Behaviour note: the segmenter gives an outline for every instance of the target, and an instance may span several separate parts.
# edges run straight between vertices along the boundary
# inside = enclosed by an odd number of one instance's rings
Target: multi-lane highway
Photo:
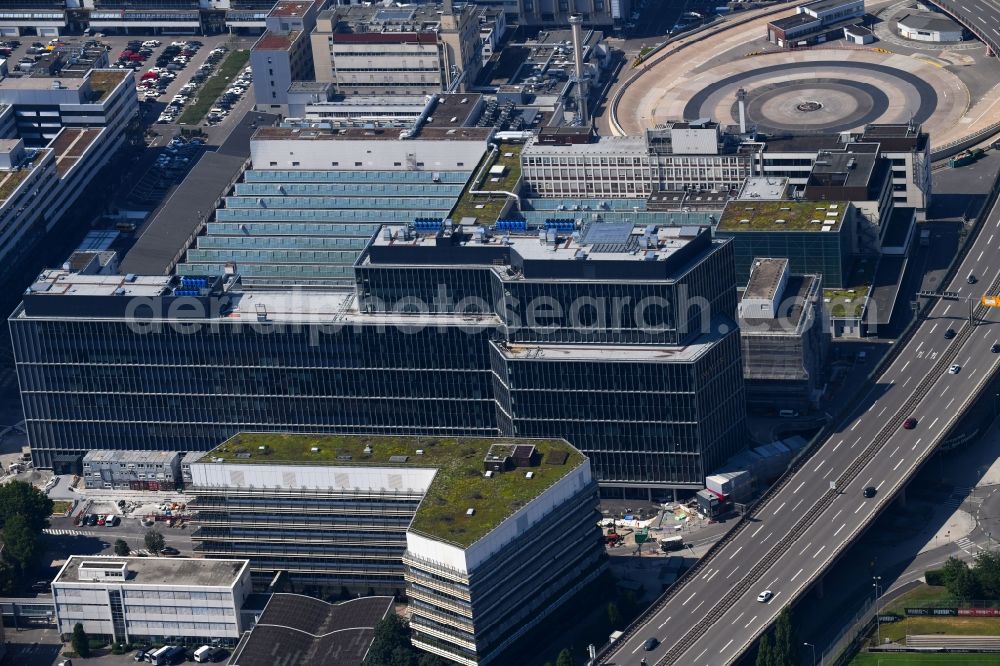
[[[701,561],[696,574],[677,586],[602,658],[602,664],[639,665],[644,657],[651,666],[674,664],[689,666],[715,666],[734,662],[772,622],[782,607],[806,590],[903,486],[1000,365],[1000,354],[990,350],[1000,339],[1000,309],[977,308],[977,325],[969,325],[967,301],[939,301],[935,304],[856,410],[798,471],[784,482],[710,559]],[[982,293],[1000,293],[1000,206],[993,206],[948,289],[977,302]],[[757,602],[759,592],[770,590],[774,596],[766,603]],[[912,416],[918,420],[914,429],[903,429],[904,420]],[[658,647],[648,652],[643,645],[650,638],[657,639]],[[875,497],[864,497],[867,486],[876,488]],[[975,275],[976,284],[968,283],[969,274]]]
[[[1000,1],[996,0],[931,0],[932,3],[938,6],[968,28],[990,47],[994,54],[1000,53]]]

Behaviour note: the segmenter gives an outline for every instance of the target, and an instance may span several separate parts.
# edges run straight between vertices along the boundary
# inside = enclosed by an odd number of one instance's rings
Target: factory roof
[[[547,144],[539,143],[536,138],[530,139],[523,149],[524,157],[545,156],[606,155],[621,156],[638,156],[645,157],[649,153],[645,137],[641,136],[601,136],[596,142],[577,144]]]
[[[118,568],[124,564],[129,573],[124,579],[113,580],[115,585],[190,587],[230,587],[239,580],[248,565],[248,560],[200,559],[148,557],[120,557],[71,555],[52,583],[91,584],[92,580],[78,577],[81,564],[88,568]],[[98,585],[110,582],[99,580]]]
[[[511,515],[579,466],[587,463],[586,457],[563,439],[458,438],[448,437],[283,434],[279,433],[240,433],[204,455],[202,462],[220,460],[240,464],[404,467],[433,468],[437,471],[410,525],[410,530],[463,547],[468,547],[491,531]],[[485,476],[484,459],[495,444],[530,445],[537,451],[538,464]]]
[[[908,12],[896,20],[897,24],[918,30],[945,32],[961,31],[963,27],[950,18],[945,15],[934,12]]]
[[[111,275],[84,275],[60,269],[49,269],[42,272],[29,288],[30,292],[34,294],[50,296],[66,295],[81,296],[160,296],[172,289],[172,276],[133,276]]]
[[[141,451],[119,450],[105,450],[95,449],[87,451],[83,458],[84,463],[128,463],[167,464],[179,457],[179,452],[173,451]]]
[[[808,232],[839,231],[850,205],[849,202],[821,201],[792,201],[788,200],[776,201],[730,201],[723,212],[717,230],[729,232],[760,231],[787,231]]]
[[[339,128],[335,129],[272,127],[259,127],[253,136],[253,140],[301,140],[324,141],[363,140],[378,140],[393,141],[400,140],[400,129],[364,128]],[[486,141],[493,133],[493,128],[465,127],[442,127],[426,126],[420,128],[417,134],[409,139],[425,139],[441,141]]]

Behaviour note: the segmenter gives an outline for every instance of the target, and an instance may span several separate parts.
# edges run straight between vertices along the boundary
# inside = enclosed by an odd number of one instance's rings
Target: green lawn
[[[199,124],[207,113],[215,104],[221,93],[225,91],[236,76],[247,64],[250,54],[248,50],[236,50],[230,52],[216,71],[196,93],[197,99],[185,108],[178,121],[179,124]]]
[[[967,664],[1000,665],[1000,654],[958,653],[943,653],[939,654],[917,653],[860,653],[850,662],[850,666],[903,666],[913,664],[933,664],[939,666],[963,666]]]
[[[53,501],[52,515],[63,515],[69,510],[73,503],[69,501],[56,500],[58,501]]]
[[[927,605],[944,605],[943,602],[951,600],[951,596],[947,589],[942,586],[935,586],[921,585],[912,590],[908,591],[890,604],[883,608],[883,612],[891,613],[893,612],[903,614],[905,607],[919,607]]]

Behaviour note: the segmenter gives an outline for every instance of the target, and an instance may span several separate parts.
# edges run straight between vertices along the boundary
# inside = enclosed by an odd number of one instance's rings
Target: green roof
[[[250,464],[293,464],[435,468],[437,472],[411,523],[410,530],[465,548],[477,541],[526,504],[587,460],[578,450],[562,439],[457,438],[410,436],[344,435],[317,435],[270,433],[240,433],[201,457],[202,462],[217,458],[232,462]],[[540,464],[495,474],[492,478],[485,478],[484,460],[492,445],[530,444],[535,446],[540,458]],[[533,472],[533,478],[526,479],[526,471]],[[473,516],[466,515],[469,508],[475,509]],[[402,460],[394,456],[407,456]],[[418,449],[425,453],[416,455]]]
[[[488,153],[473,172],[472,176],[450,214],[450,218],[456,222],[466,217],[477,217],[480,224],[494,224],[510,198],[502,192],[514,192],[521,177],[520,154],[523,146],[515,144],[500,144],[497,151]],[[489,169],[494,166],[506,166],[503,176],[490,176]],[[497,194],[469,194],[470,190],[497,192]],[[476,178],[481,175],[481,180],[476,183]]]
[[[832,222],[832,227],[828,231],[839,231],[849,206],[849,202],[823,201],[796,201],[780,200],[776,201],[737,200],[728,202],[716,229],[723,231],[811,231],[820,232]]]

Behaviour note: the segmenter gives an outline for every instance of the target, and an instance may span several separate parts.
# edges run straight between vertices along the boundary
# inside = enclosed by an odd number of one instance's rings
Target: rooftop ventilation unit
[[[470,507],[466,511],[466,515],[469,516],[473,516],[475,513],[475,509]]]

